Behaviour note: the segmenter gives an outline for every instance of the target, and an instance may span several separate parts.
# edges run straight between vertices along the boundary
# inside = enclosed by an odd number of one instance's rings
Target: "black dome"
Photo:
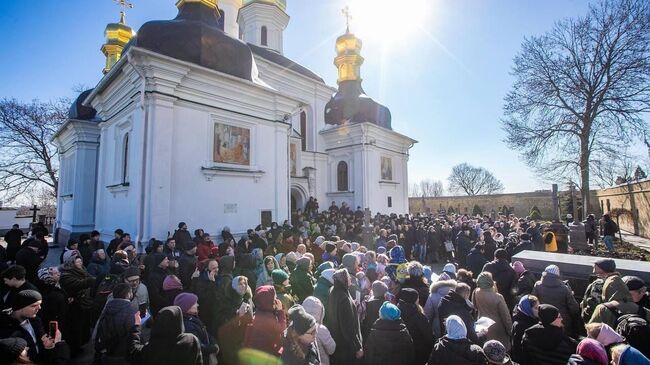
[[[186,3],[179,10],[177,17],[172,20],[147,22],[139,30],[136,37],[131,41],[131,45],[139,47],[177,59],[193,63],[240,78],[252,81],[253,57],[250,49],[245,43],[226,34],[219,28],[217,15],[214,10],[200,3]]]
[[[339,90],[332,97],[325,107],[325,120],[326,124],[335,125],[341,125],[349,123],[358,123],[369,122],[391,130],[391,114],[388,108],[378,103],[364,93],[360,80],[352,80],[350,81],[344,81],[339,84]]]
[[[92,88],[81,93],[75,100],[72,104],[69,110],[68,115],[68,119],[87,120],[91,120],[95,118],[96,114],[96,110],[91,107],[89,107],[82,105],[83,102],[93,90]]]

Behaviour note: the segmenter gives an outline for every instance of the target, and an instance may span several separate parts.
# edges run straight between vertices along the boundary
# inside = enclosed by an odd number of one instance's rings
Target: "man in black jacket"
[[[440,322],[443,329],[443,333],[447,333],[444,327],[446,319],[451,315],[456,315],[462,319],[467,329],[467,338],[475,344],[478,344],[478,337],[475,330],[475,320],[473,314],[474,309],[469,300],[471,292],[471,288],[466,283],[459,283],[455,288],[442,298],[438,309]]]
[[[37,272],[42,261],[39,255],[39,251],[41,243],[37,239],[31,238],[26,241],[27,244],[18,251],[16,255],[16,265],[19,265],[25,268],[26,272],[26,280],[32,283],[37,283]]]
[[[10,267],[4,271],[2,273],[3,284],[0,290],[0,309],[11,308],[14,297],[22,290],[38,290],[35,286],[26,280],[26,272],[25,268],[19,265],[15,265]]]
[[[153,258],[151,262],[152,266],[149,271],[147,276],[146,285],[148,291],[150,302],[151,315],[156,316],[158,311],[163,307],[165,301],[162,295],[163,289],[162,291],[163,282],[167,274],[167,270],[169,266],[169,259],[164,254],[154,253]]]
[[[95,353],[95,358],[102,364],[122,364],[127,363],[125,359],[128,353],[128,338],[135,323],[135,316],[137,311],[133,310],[131,303],[133,296],[131,285],[124,283],[119,283],[114,288],[112,292],[113,298],[107,302],[97,322],[95,339],[94,343]]]
[[[576,352],[577,342],[565,334],[563,329],[562,318],[558,309],[551,305],[543,304],[539,306],[538,314],[540,323],[526,330],[522,339],[523,355],[527,361],[521,361],[525,364],[536,365],[563,365],[567,364],[569,357]]]
[[[510,265],[508,261],[508,253],[503,249],[497,249],[494,254],[494,261],[488,263],[484,266],[483,271],[490,272],[492,275],[497,287],[498,292],[504,297],[508,308],[513,308],[514,304],[513,290],[516,286],[518,277],[515,271]]]
[[[21,244],[22,237],[25,233],[19,229],[19,224],[14,224],[11,229],[5,234],[4,239],[7,244],[6,251],[7,249],[7,261],[14,263],[15,259],[15,256],[19,249]]]
[[[183,285],[184,290],[189,290],[190,287],[192,274],[194,273],[197,268],[197,260],[196,253],[197,249],[195,241],[189,241],[185,243],[185,250],[178,260],[178,275]]]
[[[173,238],[176,242],[177,248],[182,251],[186,250],[186,245],[193,241],[191,236],[188,230],[187,224],[185,222],[180,222],[178,225],[178,229],[174,233]]]

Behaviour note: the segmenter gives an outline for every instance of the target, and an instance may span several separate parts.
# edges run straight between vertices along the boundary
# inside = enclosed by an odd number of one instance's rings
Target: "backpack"
[[[597,277],[588,287],[585,293],[584,299],[581,303],[581,316],[584,322],[585,323],[589,323],[597,305],[602,303],[602,296],[604,284],[604,280]]]
[[[606,302],[605,306],[616,315],[617,319],[615,328],[617,333],[626,338],[627,342],[646,356],[650,356],[650,324],[646,318],[646,311],[644,307],[638,305],[638,310],[636,314],[622,314],[620,310],[614,306]]]

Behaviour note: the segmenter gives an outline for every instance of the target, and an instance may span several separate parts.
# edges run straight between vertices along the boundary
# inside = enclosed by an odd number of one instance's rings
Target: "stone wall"
[[[551,190],[544,190],[532,192],[488,195],[468,196],[451,196],[420,198],[409,198],[410,208],[410,213],[427,212],[436,212],[442,209],[448,210],[451,206],[455,212],[466,213],[471,215],[473,210],[474,205],[478,205],[483,213],[489,215],[493,211],[496,213],[500,212],[505,205],[511,213],[521,217],[527,216],[533,206],[537,206],[539,209],[543,218],[549,220],[553,217],[552,194]],[[563,206],[563,202],[567,200],[569,196],[569,191],[559,192],[561,217],[571,213]],[[591,202],[594,212],[599,213],[599,204],[594,190],[592,193]]]
[[[645,237],[650,238],[650,179],[621,185],[605,189],[598,191],[597,195],[601,209],[605,212],[618,208],[622,208],[630,212],[628,214],[619,216],[619,224],[621,229]]]

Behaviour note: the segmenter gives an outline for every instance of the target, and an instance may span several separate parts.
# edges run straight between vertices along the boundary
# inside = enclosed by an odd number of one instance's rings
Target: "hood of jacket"
[[[612,275],[606,279],[603,287],[603,291],[602,295],[605,302],[613,301],[624,302],[632,302],[632,298],[626,285],[622,280],[619,275]]]
[[[456,287],[457,283],[455,280],[440,280],[442,281],[438,281],[431,284],[429,289],[431,294],[436,293],[440,294],[441,295],[446,295],[449,291],[450,290]]]
[[[356,265],[357,261],[357,257],[353,254],[349,253],[343,256],[342,261],[342,266],[352,275],[356,275],[357,270]]]
[[[322,323],[324,316],[324,308],[322,303],[317,297],[310,296],[303,301],[302,305],[307,313],[311,315],[316,319],[318,323]]]
[[[222,275],[228,274],[232,274],[232,273],[234,269],[235,260],[234,256],[224,256],[220,258],[219,263],[219,274]]]
[[[183,321],[182,313],[180,307],[176,306],[168,306],[170,307],[165,307],[160,310],[153,325],[151,332],[151,340],[168,341],[174,341],[185,331]]]

